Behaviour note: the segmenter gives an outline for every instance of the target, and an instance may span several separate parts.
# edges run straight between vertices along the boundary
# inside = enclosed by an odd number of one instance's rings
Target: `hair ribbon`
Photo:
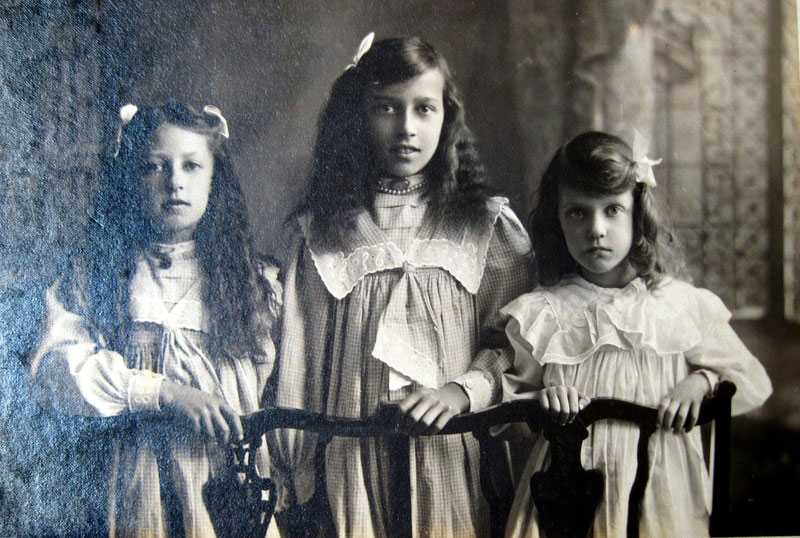
[[[343,71],[346,71],[357,66],[359,61],[363,56],[371,47],[375,36],[374,32],[371,32],[362,39],[355,55],[352,60],[352,63],[347,66]]]
[[[229,138],[229,132],[227,120],[224,117],[221,112],[216,106],[206,105],[203,109],[203,113],[209,115],[216,117],[220,123],[220,129],[219,131],[221,136],[227,139]]]
[[[117,134],[115,151],[113,155],[115,159],[118,156],[121,149],[123,130],[126,125],[130,122],[138,111],[138,106],[129,103],[122,106],[119,110],[119,115],[121,122]]]
[[[652,188],[656,188],[656,182],[652,167],[661,163],[663,159],[652,159],[647,156],[648,144],[647,139],[636,130],[633,135],[632,156],[634,164],[636,168],[636,182],[644,184]]]

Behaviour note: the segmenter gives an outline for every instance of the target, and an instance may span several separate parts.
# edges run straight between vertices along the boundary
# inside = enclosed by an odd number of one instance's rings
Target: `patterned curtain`
[[[696,2],[689,0],[666,1],[660,20],[664,36],[684,36],[676,41],[686,44],[694,59],[694,76],[664,79],[660,113],[666,136],[664,144],[669,206],[679,234],[689,255],[690,269],[697,283],[714,290],[739,317],[760,317],[767,313],[769,293],[769,231],[767,214],[769,186],[767,123],[768,114],[767,87],[768,3],[758,0]],[[668,51],[669,41],[663,41],[662,58],[675,56]],[[690,58],[686,53],[678,61]]]
[[[784,240],[783,244],[784,290],[784,311],[787,319],[796,322],[800,322],[800,90],[800,59],[798,39],[798,27],[800,23],[797,0],[781,0],[783,29],[782,42],[782,56],[783,138],[783,169],[784,173],[783,190],[784,207],[783,212]]]
[[[664,157],[664,164],[656,168],[658,192],[686,250],[690,274],[695,283],[717,292],[738,318],[762,317],[769,311],[771,292],[770,242],[782,233],[769,227],[770,172],[768,135],[770,112],[768,77],[771,3],[760,0],[659,0],[615,0],[611,2],[570,1],[561,3],[511,1],[512,29],[511,50],[519,56],[517,94],[523,147],[534,148],[526,175],[535,184],[553,152],[566,138],[587,127],[616,131],[620,125],[634,126],[652,136],[651,157]],[[791,205],[787,190],[787,209]]]

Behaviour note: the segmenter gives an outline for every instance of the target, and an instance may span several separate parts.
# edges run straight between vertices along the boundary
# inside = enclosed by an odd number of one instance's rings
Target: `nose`
[[[406,111],[400,115],[398,129],[398,134],[403,138],[407,138],[416,136],[417,125],[413,113],[410,111]]]
[[[172,166],[165,172],[165,186],[168,192],[174,192],[184,189],[185,179],[183,172],[178,167]]]
[[[606,233],[606,225],[605,221],[602,216],[597,216],[597,215],[592,218],[589,230],[589,234],[592,239],[599,239],[605,237]]]

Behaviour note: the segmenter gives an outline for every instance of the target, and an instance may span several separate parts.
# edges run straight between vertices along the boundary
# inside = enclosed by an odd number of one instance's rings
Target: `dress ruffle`
[[[549,363],[577,364],[591,358],[602,346],[610,346],[621,350],[646,349],[660,356],[677,353],[693,354],[699,352],[703,343],[704,326],[714,323],[727,323],[731,315],[716,295],[676,280],[668,281],[650,291],[641,279],[635,279],[621,290],[598,287],[577,276],[567,279],[558,286],[532,292],[516,299],[500,311],[519,323],[521,337],[532,346],[533,359],[542,365]]]

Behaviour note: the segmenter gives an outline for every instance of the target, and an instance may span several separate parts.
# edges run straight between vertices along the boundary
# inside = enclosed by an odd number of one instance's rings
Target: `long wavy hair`
[[[354,67],[347,68],[333,84],[328,100],[320,116],[308,190],[304,198],[292,214],[310,212],[313,217],[313,230],[318,237],[335,240],[348,232],[348,223],[357,211],[371,204],[374,193],[373,185],[377,173],[367,129],[365,98],[376,88],[409,80],[431,69],[438,69],[444,77],[444,119],[438,147],[425,169],[431,186],[428,194],[433,215],[445,223],[460,226],[479,221],[484,214],[489,193],[473,136],[465,122],[463,105],[447,62],[430,44],[418,37],[384,39],[376,42]]]
[[[632,190],[634,201],[632,245],[627,259],[649,288],[655,286],[666,276],[684,276],[682,251],[668,225],[658,213],[651,189],[647,184],[637,181],[640,171],[628,144],[618,137],[603,132],[585,132],[570,140],[557,151],[544,174],[539,189],[539,201],[529,218],[529,231],[534,254],[534,269],[540,283],[546,286],[557,284],[566,274],[578,272],[579,266],[569,253],[559,218],[559,187],[565,185],[588,194],[603,196],[618,194]]]
[[[253,251],[243,194],[225,140],[221,134],[219,118],[175,102],[168,102],[160,106],[141,108],[123,129],[115,156],[107,156],[101,175],[95,216],[83,262],[88,279],[88,309],[94,323],[120,349],[125,345],[130,324],[128,313],[128,281],[133,272],[137,252],[147,248],[156,238],[155,230],[145,212],[141,176],[149,145],[157,129],[164,124],[175,125],[205,135],[214,158],[214,170],[207,208],[194,233],[200,266],[206,277],[205,302],[211,316],[211,335],[219,352],[235,357],[263,355],[261,344],[268,335],[275,313],[275,297],[267,282],[261,277]]]

